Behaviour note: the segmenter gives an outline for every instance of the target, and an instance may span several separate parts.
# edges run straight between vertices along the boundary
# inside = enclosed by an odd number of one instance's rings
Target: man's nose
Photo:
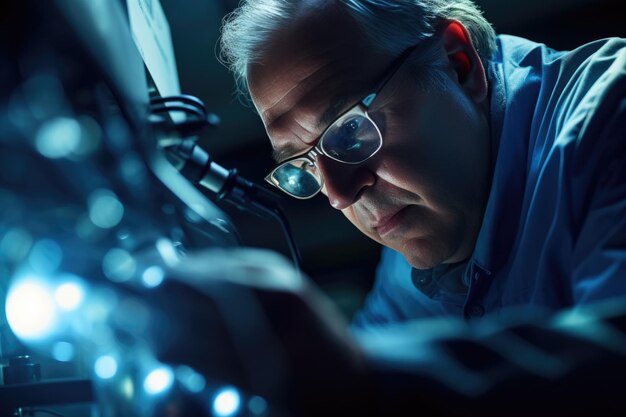
[[[316,163],[321,173],[324,180],[325,193],[327,196],[332,207],[339,210],[346,208],[355,203],[360,197],[365,188],[373,185],[376,179],[374,173],[364,164],[346,164],[335,161],[325,156],[321,155],[317,157]]]

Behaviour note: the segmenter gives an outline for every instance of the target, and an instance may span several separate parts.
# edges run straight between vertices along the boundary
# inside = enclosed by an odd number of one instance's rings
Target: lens
[[[323,152],[332,158],[344,163],[358,163],[362,162],[370,157],[380,149],[382,142],[381,135],[376,125],[368,118],[358,110],[347,114],[332,124],[324,134],[320,141]]]
[[[321,179],[315,166],[309,161],[305,159],[297,159],[285,163],[274,170],[271,176],[273,183],[287,193],[295,197],[302,198],[306,198],[311,197],[321,190]]]

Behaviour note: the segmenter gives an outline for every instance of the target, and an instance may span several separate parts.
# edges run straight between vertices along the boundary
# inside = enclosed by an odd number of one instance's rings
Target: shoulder
[[[510,69],[525,67],[539,67],[544,64],[551,62],[557,59],[565,53],[564,51],[558,51],[542,43],[535,42],[528,39],[510,35],[498,35],[496,40],[497,48],[493,58],[496,62],[504,63]]]
[[[576,158],[576,171],[584,171],[591,161],[596,160],[599,166],[595,169],[601,171],[612,161],[626,157],[626,39],[609,39],[601,42],[600,47],[580,64],[577,75],[572,86],[567,92],[571,96],[569,105],[563,108],[561,118],[565,119],[559,140],[566,145],[571,145],[572,151]]]
[[[609,128],[605,125],[620,112],[619,108],[626,91],[626,39],[614,38],[603,39],[588,43],[570,51],[556,51],[542,44],[511,36],[501,35],[498,39],[498,52],[493,60],[502,69],[501,77],[505,92],[506,111],[513,120],[523,119],[529,125],[525,133],[528,137],[529,153],[539,150],[544,152],[554,146],[573,146],[577,149],[593,138],[593,142]]]

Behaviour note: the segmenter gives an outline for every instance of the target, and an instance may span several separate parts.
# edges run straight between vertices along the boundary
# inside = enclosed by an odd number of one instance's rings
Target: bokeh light
[[[75,350],[74,346],[70,343],[61,341],[62,342],[57,342],[53,344],[52,349],[52,354],[53,358],[59,361],[64,362],[68,362],[74,359],[75,354]]]
[[[113,356],[109,355],[103,355],[96,360],[94,364],[94,371],[97,376],[102,379],[109,379],[115,376],[117,372],[118,366],[117,362]]]
[[[80,147],[81,141],[81,126],[74,118],[58,117],[45,122],[40,128],[36,135],[35,142],[37,150],[44,156],[53,159],[70,156]]]
[[[158,266],[150,266],[143,272],[142,277],[142,281],[146,287],[152,288],[156,287],[162,283],[165,274],[162,268]]]
[[[206,387],[206,381],[204,377],[189,367],[184,365],[181,365],[176,368],[175,372],[177,380],[181,383],[182,386],[190,392],[195,393],[199,393],[203,391]]]
[[[19,228],[10,228],[0,240],[0,259],[6,259],[12,262],[20,262],[28,253],[32,245],[32,237],[26,230]],[[0,201],[4,201],[3,197],[0,193]]]
[[[28,261],[31,268],[38,274],[53,274],[61,264],[63,259],[63,253],[61,248],[56,241],[49,239],[41,239],[34,244],[28,256]]]
[[[144,381],[143,387],[148,394],[154,395],[162,393],[171,387],[174,379],[173,373],[171,369],[167,367],[159,367],[148,374]]]
[[[104,256],[102,265],[104,274],[113,282],[123,282],[131,279],[136,271],[136,262],[129,252],[120,248],[112,248]]]
[[[221,417],[226,417],[234,415],[238,411],[240,404],[240,396],[237,390],[231,387],[225,387],[217,392],[214,399],[213,404],[213,410],[215,415]]]
[[[266,400],[259,396],[255,396],[251,397],[248,403],[248,407],[251,413],[255,415],[261,415],[266,413],[267,409],[267,402]]]
[[[47,337],[54,331],[57,319],[53,297],[49,288],[43,280],[32,278],[27,278],[18,281],[9,289],[5,306],[7,319],[9,325],[16,336],[25,340],[39,340]]]
[[[109,229],[118,225],[122,219],[124,212],[124,206],[112,191],[105,189],[98,189],[89,194],[88,200],[89,212],[89,217],[93,224],[104,229]]]
[[[66,282],[58,286],[54,294],[54,298],[61,309],[68,311],[74,310],[82,303],[84,296],[84,291],[81,285],[76,282]]]

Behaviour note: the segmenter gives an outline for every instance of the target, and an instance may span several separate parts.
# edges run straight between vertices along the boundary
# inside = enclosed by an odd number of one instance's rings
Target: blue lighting
[[[35,141],[37,149],[41,154],[49,158],[55,159],[69,156],[79,148],[81,140],[81,125],[74,119],[62,117],[58,117],[49,121],[42,125],[37,134]]]
[[[130,280],[133,276],[135,274],[137,265],[135,260],[129,252],[120,248],[111,248],[105,255],[102,262],[103,273],[113,282],[124,282]]]
[[[49,288],[43,281],[33,278],[27,278],[17,282],[9,289],[5,306],[7,319],[9,325],[16,336],[24,340],[39,340],[48,337],[55,330],[57,318],[53,297]]]
[[[103,229],[109,229],[118,225],[122,219],[124,214],[124,207],[117,197],[112,191],[105,189],[99,189],[94,191],[90,194],[88,199],[89,211],[89,217],[93,224]]]
[[[184,365],[182,365],[177,367],[175,372],[177,380],[189,391],[193,393],[199,393],[203,391],[206,387],[206,381],[204,377],[200,374],[196,372],[191,368]]]
[[[43,275],[55,273],[61,264],[63,259],[63,255],[61,247],[53,240],[47,239],[42,239],[34,244],[28,257],[29,263],[33,271],[34,271],[38,274],[43,274]]]
[[[165,391],[170,388],[173,382],[174,378],[172,370],[166,367],[161,367],[156,369],[149,373],[144,381],[143,387],[148,394],[156,395],[161,393]]]
[[[213,406],[213,410],[215,415],[219,417],[226,417],[234,415],[238,411],[240,404],[240,396],[237,390],[231,387],[227,387],[218,391],[214,399]]]
[[[67,282],[60,285],[56,290],[54,294],[54,298],[61,309],[68,311],[75,310],[81,303],[84,297],[84,292],[82,287],[78,283],[74,282]]]
[[[259,396],[255,396],[251,397],[248,403],[248,407],[251,413],[255,415],[260,415],[264,414],[267,410],[267,404],[266,400]]]
[[[151,288],[155,287],[161,284],[163,280],[165,274],[162,268],[158,266],[151,266],[144,271],[142,275],[142,280],[145,286]]]
[[[109,379],[116,375],[118,366],[117,362],[111,355],[105,355],[98,358],[95,362],[94,367],[94,371],[99,378],[105,379]]]
[[[57,360],[62,362],[66,362],[70,361],[74,358],[75,352],[75,348],[71,343],[65,342],[56,342],[52,348],[52,356]]]

